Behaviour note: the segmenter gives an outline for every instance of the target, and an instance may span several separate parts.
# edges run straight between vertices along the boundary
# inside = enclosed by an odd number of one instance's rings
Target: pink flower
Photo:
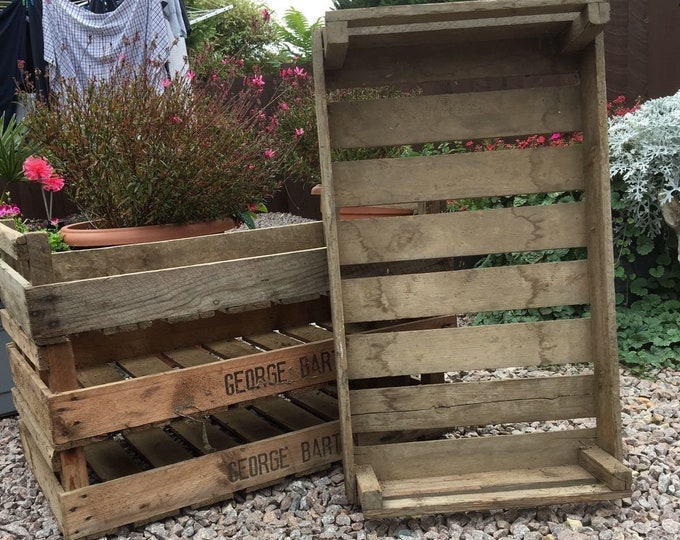
[[[187,80],[188,78],[190,81],[194,79],[196,75],[194,71],[190,70],[186,73]]]
[[[177,124],[181,122],[181,120],[179,116],[172,116],[170,120],[173,124]]]
[[[262,19],[266,22],[269,22],[271,18],[271,16],[270,12],[266,9],[262,9],[261,12]]]
[[[541,145],[545,143],[545,137],[541,135],[536,138],[536,142]]]
[[[266,159],[270,159],[274,157],[275,153],[276,152],[272,149],[266,149],[264,152],[264,158]]]
[[[283,111],[288,111],[289,109],[289,105],[285,102],[280,102],[279,104],[279,108]]]
[[[23,71],[25,67],[25,60],[20,59],[18,60],[17,61],[17,66],[20,71]]]
[[[307,75],[306,71],[302,68],[298,66],[296,66],[293,71],[296,77],[303,78],[303,79],[307,77]]]
[[[7,217],[13,217],[19,215],[21,211],[20,211],[19,207],[13,204],[6,204],[2,203],[4,204],[0,204],[0,217],[4,218]]]
[[[246,78],[246,85],[253,88],[257,89],[257,92],[260,93],[264,90],[265,82],[262,75],[254,75]]]
[[[49,179],[53,175],[53,170],[48,161],[40,157],[30,156],[24,161],[23,168],[24,175],[28,180],[42,182]]]
[[[295,131],[295,137],[298,138],[303,136],[305,132],[303,128],[297,128]]]
[[[55,175],[41,181],[42,186],[43,190],[51,192],[57,192],[61,190],[64,186],[64,179]]]
[[[169,79],[164,79],[161,83],[162,87],[165,88],[169,87],[172,83],[173,82]]]
[[[553,133],[550,138],[551,141],[553,141],[561,138],[561,134],[559,133]]]

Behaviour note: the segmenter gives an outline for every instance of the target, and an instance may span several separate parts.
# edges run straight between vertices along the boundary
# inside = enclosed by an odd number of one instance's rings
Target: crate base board
[[[341,459],[338,420],[259,441],[242,445],[188,460],[70,491],[64,490],[38,448],[31,432],[20,419],[19,427],[26,458],[51,508],[66,540],[96,537],[125,525],[145,523],[176,512],[185,507],[197,507],[228,499],[236,492],[271,484],[286,477],[315,471]]]
[[[580,459],[583,465],[576,464],[526,469],[481,472],[456,475],[380,481],[370,465],[357,466],[356,477],[359,500],[366,518],[393,518],[431,514],[479,511],[501,508],[521,508],[559,504],[593,502],[624,498],[631,495],[631,474],[620,462],[613,463],[609,458],[601,459],[601,450],[594,459]],[[590,449],[584,449],[584,453],[589,456]]]

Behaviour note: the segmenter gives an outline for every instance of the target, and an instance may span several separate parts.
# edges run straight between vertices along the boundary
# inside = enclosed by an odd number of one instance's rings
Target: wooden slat
[[[171,371],[171,367],[157,356],[147,356],[141,357],[121,360],[117,363],[134,377],[141,377]]]
[[[184,368],[208,364],[219,360],[218,358],[205,349],[200,346],[195,346],[189,348],[173,350],[174,351],[164,352],[164,356],[168,357],[175,363]]]
[[[349,385],[347,377],[347,360],[345,348],[345,323],[342,305],[342,294],[340,280],[337,227],[338,213],[336,209],[332,186],[332,162],[328,112],[326,99],[325,72],[323,53],[322,32],[317,28],[312,34],[313,64],[315,99],[315,111],[317,120],[320,172],[324,188],[321,195],[322,206],[325,210],[323,214],[324,233],[326,238],[331,308],[336,356],[335,361],[337,373],[338,397],[338,404],[341,432],[343,465],[347,471],[354,471],[354,466],[351,421],[348,399]],[[356,483],[353,474],[348,474],[345,479],[345,485],[348,502],[352,503],[356,502]]]
[[[44,407],[59,420],[56,424],[55,443],[62,444],[132,427],[168,420],[181,415],[193,415],[281,392],[330,381],[335,378],[332,341],[311,343],[234,359],[223,360],[201,366],[176,370],[162,363],[169,371],[158,373],[156,365],[150,368],[157,373],[142,376],[150,371],[145,364],[135,366],[129,361],[120,361],[139,378],[51,395]]]
[[[581,120],[578,87],[566,87],[538,88],[462,94],[406,97],[380,100],[329,103],[328,108],[332,146],[338,148],[351,148],[423,143],[442,141],[514,136],[526,134],[577,131],[581,129]]]
[[[232,339],[218,342],[211,342],[205,345],[211,350],[225,358],[234,358],[262,352],[255,347],[249,344],[239,340]]]
[[[243,407],[237,407],[227,411],[216,413],[213,416],[222,426],[235,433],[247,442],[259,441],[265,439],[277,436],[285,432],[282,429],[265,420],[253,412]]]
[[[102,441],[94,443],[85,447],[85,452],[88,464],[98,477],[103,481],[108,481],[138,473],[142,471],[141,465],[126,452],[119,442],[112,439],[106,439]]]
[[[400,319],[459,313],[587,304],[589,300],[588,283],[588,268],[586,260],[565,262],[464,270],[460,271],[353,279],[343,281],[343,305],[345,320],[350,322]]]
[[[197,450],[204,454],[235,447],[238,443],[206,418],[200,418],[196,419],[184,419],[175,421],[170,424],[170,427]]]
[[[26,313],[30,313],[33,321],[32,333],[36,342],[51,337],[91,330],[204,312],[271,301],[289,300],[326,292],[328,288],[325,247],[310,250],[146,272],[34,287],[26,291],[27,300]],[[192,283],[191,288],[184,287],[185,283]]]
[[[253,407],[259,412],[283,426],[287,429],[292,431],[307,428],[319,424],[322,420],[318,417],[294,404],[282,398],[276,397],[258,399],[253,403]]]
[[[572,486],[592,484],[597,480],[581,467],[577,465],[566,465],[553,467],[517,469],[445,476],[429,478],[425,481],[421,478],[382,482],[384,498],[389,499],[404,497],[419,497],[467,493],[488,493],[493,491],[551,487],[556,485],[565,486]]]
[[[553,505],[558,504],[580,503],[619,499],[630,495],[630,491],[612,491],[605,485],[597,483],[583,485],[571,486],[558,486],[546,488],[529,488],[520,490],[496,491],[481,495],[477,493],[471,494],[453,494],[436,497],[393,499],[385,500],[383,507],[379,510],[368,510],[363,513],[369,518],[382,517],[380,518],[401,517],[408,515],[421,515],[425,513],[443,513],[447,514],[468,511],[479,511],[500,508],[521,508]]]
[[[562,320],[416,331],[350,335],[347,339],[348,356],[358,360],[349,365],[349,378],[356,379],[446,371],[541,366],[592,361],[591,352],[591,332],[589,319]]]
[[[595,373],[598,380],[597,416],[598,446],[618,460],[622,459],[621,425],[618,357],[616,335],[615,302],[614,292],[610,185],[608,159],[608,137],[606,111],[602,105],[606,99],[606,90],[603,35],[599,35],[595,41],[584,53],[583,66],[581,71],[584,124],[584,145],[588,158],[585,164],[585,175],[589,180],[586,197],[589,237],[588,251],[590,263],[590,289],[593,332],[593,353],[595,361]]]
[[[123,380],[122,375],[112,367],[107,364],[97,365],[89,366],[77,369],[77,377],[79,384],[85,387],[91,387]]]
[[[245,256],[251,257],[316,248],[324,246],[321,223],[315,222],[191,238],[97,249],[82,250],[52,254],[55,277],[55,281],[67,281],[177,267],[239,259]]]
[[[497,18],[454,20],[440,20],[422,23],[409,21],[405,24],[378,25],[362,27],[348,27],[349,44],[358,48],[374,48],[398,45],[407,42],[415,46],[434,43],[445,44],[480,41],[493,41],[516,38],[542,37],[546,38],[564,33],[575,18],[572,12],[533,15],[527,16],[522,15]]]
[[[441,428],[508,423],[541,421],[592,417],[594,413],[594,380],[592,375],[540,378],[468,383],[450,383],[405,387],[376,388],[350,391],[350,399],[354,432],[382,432],[394,429],[411,430],[424,427]]]
[[[579,447],[593,443],[595,432],[594,428],[518,435],[509,435],[416,442],[371,446],[355,446],[356,464],[369,464],[373,466],[377,476],[381,481],[420,478],[525,468],[537,468],[577,464]]]
[[[341,264],[355,264],[438,258],[540,250],[583,247],[587,242],[585,224],[585,205],[581,203],[566,203],[562,204],[509,208],[380,219],[380,226],[369,220],[344,221],[339,224],[339,247]],[[570,227],[564,227],[563,223],[569,223]]]
[[[40,285],[54,282],[54,275],[52,262],[51,249],[48,238],[47,232],[29,232],[25,234],[26,247],[28,254],[28,262],[30,275],[29,280],[32,285]]]
[[[574,57],[558,57],[548,48],[538,47],[535,40],[516,40],[505,43],[503,48],[492,42],[461,42],[456,45],[456,54],[451,54],[449,49],[436,45],[424,45],[416,48],[410,45],[402,45],[373,49],[370,55],[358,48],[349,48],[341,70],[329,70],[326,75],[327,89],[355,87],[412,84],[454,80],[459,84],[463,81],[493,77],[518,77],[576,72]]]
[[[331,396],[325,392],[316,389],[307,390],[292,392],[288,394],[289,399],[294,403],[311,411],[316,415],[328,421],[338,419],[338,413],[337,398]]]
[[[55,472],[59,472],[61,468],[61,464],[54,446],[46,431],[41,427],[38,418],[40,417],[31,408],[19,389],[15,386],[11,390],[13,401],[21,422],[31,433],[35,443],[36,451],[39,452],[44,461],[49,464],[51,470]]]
[[[324,31],[324,61],[327,69],[338,69],[343,65],[348,47],[348,30],[346,21],[339,21],[337,22],[330,22],[326,23]]]
[[[337,162],[333,163],[334,191],[338,206],[351,206],[361,204],[394,204],[403,202],[483,197],[561,191],[582,190],[586,186],[583,174],[583,150],[581,146],[566,147],[548,147],[532,149],[466,153],[416,157]]]
[[[525,15],[537,15],[549,13],[570,12],[580,12],[587,4],[602,0],[497,0],[493,2],[483,2],[475,4],[453,2],[444,4],[389,6],[357,10],[336,10],[326,12],[326,22],[346,20],[350,26],[354,27],[371,25],[398,24],[403,21],[410,21],[427,22],[445,19],[458,20],[468,18],[491,18],[512,16],[521,13]]]
[[[125,432],[124,435],[127,441],[155,467],[160,467],[193,458],[194,456],[183,446],[160,428],[152,428],[144,430]]]
[[[331,331],[312,324],[293,327],[287,327],[281,330],[285,334],[305,342],[322,340],[327,339],[332,339],[333,335]]]
[[[253,334],[249,334],[244,337],[247,341],[266,350],[271,350],[298,345],[302,344],[302,341],[286,335],[274,332],[266,332],[268,333]]]

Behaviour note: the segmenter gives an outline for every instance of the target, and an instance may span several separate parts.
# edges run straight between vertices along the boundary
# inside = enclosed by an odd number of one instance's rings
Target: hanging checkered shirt
[[[81,90],[95,80],[109,79],[117,62],[124,58],[128,65],[138,66],[150,59],[156,62],[159,72],[164,69],[163,65],[167,59],[171,43],[165,23],[160,0],[125,0],[114,11],[105,13],[94,13],[73,4],[68,0],[45,0],[43,6],[44,59],[50,64],[50,78],[53,89],[59,90],[59,77],[75,79]],[[159,73],[158,81],[163,80]]]

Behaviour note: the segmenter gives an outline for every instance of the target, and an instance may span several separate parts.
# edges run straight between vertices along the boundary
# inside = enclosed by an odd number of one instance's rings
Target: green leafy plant
[[[314,29],[321,26],[321,18],[313,22],[308,21],[304,14],[296,9],[291,7],[282,16],[283,24],[276,24],[275,26],[280,43],[290,56],[294,58],[296,62],[303,63],[311,61],[312,57],[312,34]]]
[[[231,9],[194,25],[187,39],[187,47],[194,51],[202,51],[207,42],[220,57],[230,56],[242,59],[248,69],[255,65],[265,66],[272,62],[278,64],[276,50],[278,46],[277,30],[272,21],[269,11],[258,2],[247,0],[187,0],[187,7],[202,10],[209,10],[231,5]]]
[[[674,95],[650,100],[644,103],[636,110],[622,116],[614,115],[609,119],[609,142],[610,168],[613,177],[619,177],[625,187],[622,196],[626,203],[630,215],[636,227],[651,239],[662,231],[663,219],[660,209],[661,205],[680,200],[680,91]]]
[[[658,295],[650,294],[632,304],[628,307],[622,306],[617,309],[617,320],[619,353],[620,361],[637,374],[646,374],[651,369],[672,368],[677,370],[680,366],[680,327],[677,323],[680,319],[680,299],[664,299]]]
[[[31,155],[31,149],[26,138],[27,129],[23,124],[17,121],[14,115],[6,121],[4,113],[0,116],[0,177],[4,178],[6,183],[23,179],[23,164],[26,158]],[[5,192],[7,185],[5,184],[4,188],[1,192]]]
[[[203,80],[189,71],[186,78],[171,81],[154,74],[153,65],[129,66],[122,56],[109,79],[92,81],[82,93],[73,81],[61,81],[61,91],[50,96],[50,105],[39,104],[23,119],[31,138],[65,178],[68,195],[89,219],[110,227],[206,221],[240,213],[262,202],[279,187],[281,165],[296,143],[295,134],[279,130],[279,117],[284,111],[269,111],[269,102],[262,102],[265,80],[258,70],[244,74],[241,61],[225,56]],[[284,97],[288,84],[276,81],[272,101]],[[199,53],[191,62],[198,72],[203,61],[214,56],[209,50],[203,58]]]

